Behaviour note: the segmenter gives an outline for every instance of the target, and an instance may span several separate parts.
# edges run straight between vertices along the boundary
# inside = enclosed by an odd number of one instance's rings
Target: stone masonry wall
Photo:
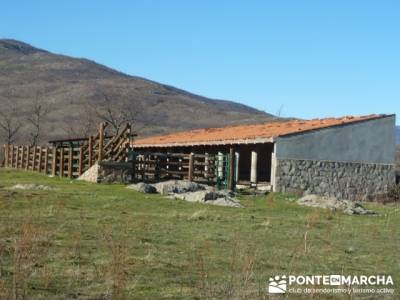
[[[388,187],[395,184],[394,165],[386,164],[373,164],[346,162],[316,161],[312,160],[283,159],[277,159],[276,165],[275,190],[279,192],[304,192],[304,194],[314,194],[335,197],[339,199],[345,199],[361,201],[371,200],[375,196],[387,192]]]

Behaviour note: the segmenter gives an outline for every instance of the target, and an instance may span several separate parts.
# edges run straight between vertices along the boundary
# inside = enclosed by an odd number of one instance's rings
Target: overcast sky
[[[79,57],[85,57],[132,75],[136,75],[172,85],[208,97],[238,101],[265,111],[287,117],[315,118],[320,117],[377,113],[400,113],[400,1],[319,1],[204,1],[150,1],[5,1],[1,4],[0,37],[17,39],[54,52]]]

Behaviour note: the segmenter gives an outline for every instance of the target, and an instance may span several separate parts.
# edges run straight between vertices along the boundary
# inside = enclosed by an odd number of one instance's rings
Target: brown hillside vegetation
[[[7,123],[4,119],[10,118],[13,123],[11,127],[20,127],[13,140],[29,139],[32,143],[45,141],[49,139],[70,136],[85,135],[102,119],[111,119],[117,123],[126,120],[135,120],[136,130],[143,135],[167,133],[187,129],[259,122],[273,117],[263,112],[235,102],[209,99],[172,87],[141,78],[127,75],[85,59],[79,59],[51,53],[14,40],[0,40],[0,112],[0,122]],[[4,142],[7,135],[3,129],[0,143]]]

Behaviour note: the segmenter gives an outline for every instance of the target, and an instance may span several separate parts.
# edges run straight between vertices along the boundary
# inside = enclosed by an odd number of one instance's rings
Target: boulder
[[[157,192],[156,188],[152,185],[146,183],[140,182],[142,183],[133,184],[126,187],[135,190],[139,192],[146,193],[157,193]]]
[[[301,205],[313,207],[317,207],[331,210],[332,211],[340,211],[350,215],[372,215],[377,214],[370,210],[364,208],[361,204],[348,200],[340,200],[334,197],[328,197],[311,194],[303,197],[297,200],[297,203]]]
[[[179,199],[191,202],[195,202],[215,205],[224,206],[235,207],[239,208],[243,207],[238,200],[230,196],[229,197],[229,193],[221,192],[216,192],[204,190],[200,191],[191,192],[183,193],[177,193],[170,196],[172,198]]]
[[[167,181],[161,182],[154,184],[154,186],[157,190],[157,192],[163,195],[178,194],[190,192],[193,192],[201,190],[210,190],[209,186],[185,180],[171,180]]]

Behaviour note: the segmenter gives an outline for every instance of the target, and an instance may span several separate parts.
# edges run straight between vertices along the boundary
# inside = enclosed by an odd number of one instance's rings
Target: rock
[[[8,188],[10,190],[55,190],[57,189],[49,186],[36,184],[18,184]]]
[[[190,192],[193,192],[201,190],[210,190],[209,186],[189,181],[185,180],[171,180],[167,181],[161,182],[154,184],[154,186],[157,190],[157,192],[163,195],[178,194]]]
[[[191,202],[195,202],[215,205],[241,208],[243,207],[237,199],[230,197],[228,192],[216,192],[204,190],[203,191],[199,191],[183,193],[176,193],[170,196],[172,198],[179,199]]]
[[[152,185],[146,183],[140,182],[142,183],[134,184],[127,186],[127,188],[135,190],[139,192],[146,193],[157,193],[157,192],[156,188]]]
[[[96,183],[98,182],[99,170],[99,166],[97,162],[96,163],[82,174],[77,180],[81,180],[89,182]]]
[[[364,208],[363,206],[358,203],[348,200],[339,200],[334,197],[327,197],[310,194],[312,195],[307,195],[297,200],[297,203],[301,205],[313,207],[317,207],[327,209],[334,211],[341,211],[347,214],[352,215],[373,215],[377,213]]]
[[[230,191],[214,191],[214,188],[203,184],[182,180],[169,180],[171,181],[160,182],[155,184],[137,183],[126,187],[144,193],[158,193],[169,196],[169,198],[185,200],[185,201],[232,207],[243,207],[238,200],[234,198],[235,194]]]

